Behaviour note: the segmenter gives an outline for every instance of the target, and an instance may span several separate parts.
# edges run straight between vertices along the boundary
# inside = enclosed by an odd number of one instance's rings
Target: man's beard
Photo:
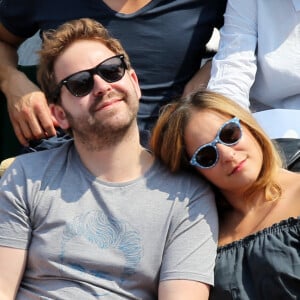
[[[84,145],[88,151],[99,151],[108,147],[115,145],[121,141],[126,135],[127,131],[131,128],[133,124],[136,120],[137,113],[137,109],[132,109],[128,110],[127,118],[124,120],[113,122],[108,121],[104,122],[95,117],[95,115],[91,114],[89,116],[74,118],[64,107],[66,116],[74,137],[76,137],[80,143]],[[114,118],[114,112],[112,112],[112,118]],[[110,117],[107,115],[106,120]]]

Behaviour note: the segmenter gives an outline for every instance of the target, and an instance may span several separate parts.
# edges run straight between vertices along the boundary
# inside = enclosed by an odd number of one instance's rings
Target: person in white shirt
[[[300,110],[300,0],[249,0],[245,1],[235,0],[228,0],[225,15],[225,22],[220,31],[220,45],[212,64],[211,78],[208,84],[209,89],[230,97],[243,106],[249,108],[253,112],[272,108]]]

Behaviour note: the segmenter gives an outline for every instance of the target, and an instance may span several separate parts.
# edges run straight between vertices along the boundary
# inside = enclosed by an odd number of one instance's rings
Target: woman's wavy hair
[[[249,196],[260,190],[264,190],[266,199],[269,200],[277,200],[281,195],[281,187],[275,182],[275,177],[278,171],[283,165],[280,155],[273,143],[260,126],[250,112],[245,109],[233,101],[222,95],[208,90],[200,90],[190,95],[168,104],[162,110],[160,116],[153,130],[150,145],[153,152],[173,173],[181,169],[196,170],[190,166],[188,156],[185,148],[184,133],[192,112],[204,110],[214,111],[230,117],[238,117],[242,125],[248,128],[251,133],[258,143],[263,153],[263,164],[259,175],[256,181],[247,191],[245,196]]]
[[[40,58],[37,75],[38,82],[48,101],[48,103],[54,103],[59,102],[60,94],[57,89],[58,84],[54,72],[54,63],[67,47],[79,40],[90,40],[99,41],[105,45],[109,49],[117,55],[120,54],[124,54],[127,67],[130,70],[130,62],[126,52],[119,41],[111,36],[105,27],[95,20],[87,18],[82,18],[80,19],[72,20],[65,23],[60,26],[55,30],[46,31],[43,35],[43,42],[41,50],[39,52],[39,58]]]

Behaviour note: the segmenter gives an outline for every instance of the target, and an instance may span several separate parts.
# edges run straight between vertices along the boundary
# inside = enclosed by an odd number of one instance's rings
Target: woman
[[[215,285],[211,292],[210,299],[260,299],[298,299],[300,292],[300,217],[300,174],[285,170],[276,148],[249,112],[231,100],[214,92],[206,91],[199,91],[181,100],[167,105],[163,111],[153,132],[151,146],[155,154],[174,172],[180,169],[192,169],[210,181],[215,188],[220,222],[218,252],[215,270]]]

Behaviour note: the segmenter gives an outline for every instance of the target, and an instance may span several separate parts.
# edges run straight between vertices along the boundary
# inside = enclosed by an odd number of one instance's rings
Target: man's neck
[[[120,142],[97,151],[91,151],[75,140],[75,146],[84,165],[91,173],[103,181],[112,182],[125,182],[133,180],[143,175],[151,166],[154,160],[150,153],[140,145],[139,136],[138,132],[134,132],[124,137]]]

